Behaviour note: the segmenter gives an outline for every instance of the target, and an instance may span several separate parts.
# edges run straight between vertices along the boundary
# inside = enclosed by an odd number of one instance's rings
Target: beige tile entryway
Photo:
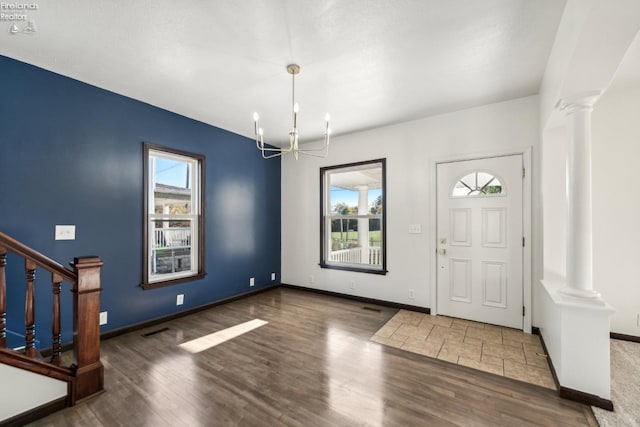
[[[556,389],[539,337],[513,329],[443,316],[434,316],[423,313],[401,310],[379,330],[370,340],[389,346],[507,377],[552,389]]]

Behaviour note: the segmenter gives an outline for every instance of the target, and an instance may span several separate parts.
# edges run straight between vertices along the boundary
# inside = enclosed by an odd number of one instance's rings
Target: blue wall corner
[[[273,271],[281,278],[280,160],[263,160],[250,139],[0,55],[0,91],[4,100],[0,107],[0,230],[64,265],[76,256],[97,255],[105,262],[102,272],[102,310],[109,311],[108,324],[102,327],[103,332],[167,315],[274,284],[269,278]],[[206,279],[145,291],[139,287],[142,277],[143,141],[206,155],[205,233]],[[16,257],[8,256],[8,329],[24,333],[24,264]],[[37,336],[44,348],[50,345],[51,279],[47,272],[37,271],[36,322]],[[65,315],[63,322],[63,342],[72,340],[70,284],[63,284],[62,300]],[[77,228],[75,241],[54,241],[55,224],[75,224]],[[184,305],[175,306],[177,293],[186,295]],[[255,277],[256,287],[249,287],[249,277]]]

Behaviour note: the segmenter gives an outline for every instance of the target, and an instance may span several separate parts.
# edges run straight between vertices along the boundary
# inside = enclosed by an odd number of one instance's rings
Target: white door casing
[[[523,155],[509,155],[497,157],[442,163],[437,164],[436,176],[437,180],[437,305],[439,314],[521,329],[523,326]],[[496,178],[487,184],[491,176]],[[457,183],[459,188],[454,192]]]

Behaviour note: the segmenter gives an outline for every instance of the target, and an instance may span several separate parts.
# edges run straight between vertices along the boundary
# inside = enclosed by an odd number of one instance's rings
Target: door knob
[[[439,248],[439,252],[441,255],[445,255],[446,254],[446,250],[445,248],[441,248],[440,250]]]

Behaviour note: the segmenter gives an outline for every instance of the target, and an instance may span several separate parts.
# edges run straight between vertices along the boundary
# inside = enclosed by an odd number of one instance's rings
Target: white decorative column
[[[592,226],[591,124],[591,114],[595,103],[600,95],[599,91],[563,99],[556,104],[560,110],[566,113],[566,126],[569,136],[566,167],[567,227],[566,258],[566,280],[559,278],[544,278],[541,288],[538,325],[559,382],[560,396],[612,410],[610,383],[610,335],[609,319],[615,310],[603,300],[593,288]]]
[[[559,109],[566,112],[569,140],[566,169],[567,219],[566,286],[559,291],[576,297],[591,298],[599,298],[599,294],[593,290],[592,202],[591,117],[594,105],[602,92],[596,91],[577,97],[562,99],[558,104]]]
[[[358,243],[361,250],[361,263],[365,264],[369,263],[369,218],[358,218]],[[361,185],[354,187],[359,191],[358,204],[358,215],[368,215],[368,193],[369,187],[366,185]]]

